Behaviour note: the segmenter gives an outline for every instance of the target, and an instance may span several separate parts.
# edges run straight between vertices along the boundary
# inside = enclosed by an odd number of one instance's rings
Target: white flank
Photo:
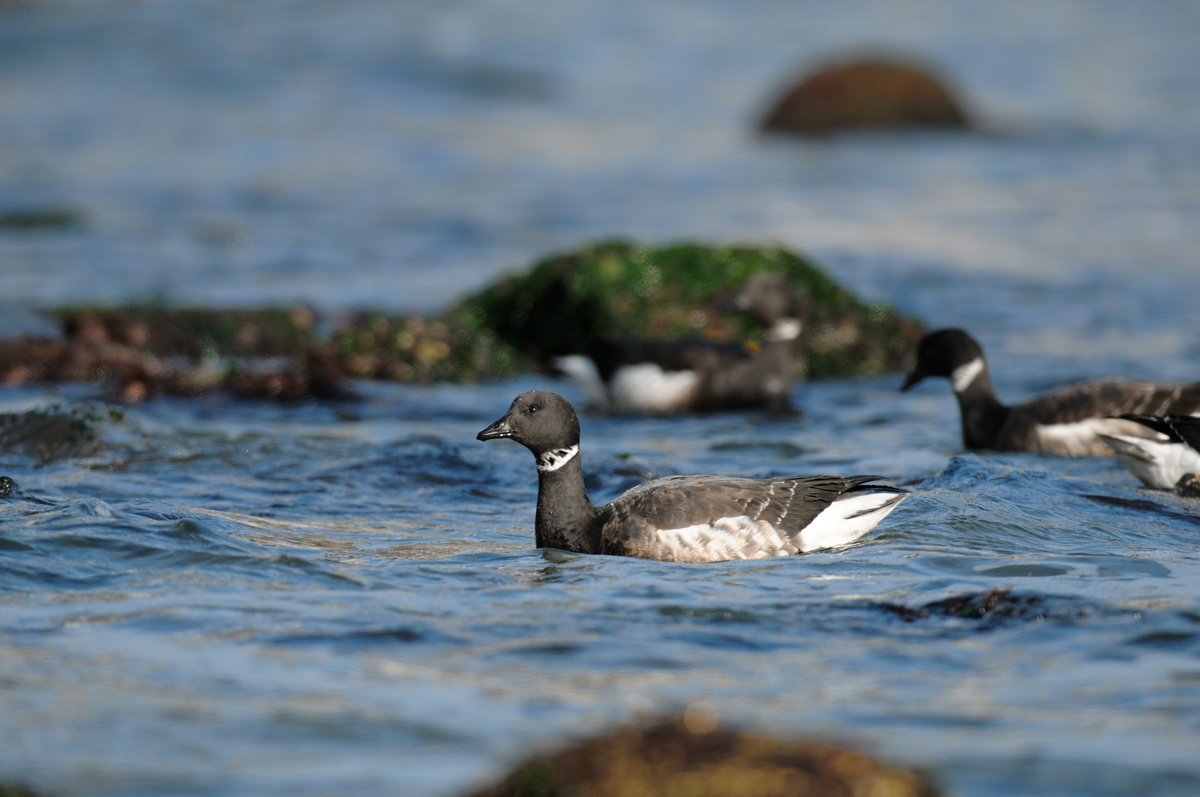
[[[670,559],[683,562],[708,562],[735,559],[748,559],[791,555],[799,552],[798,548],[781,535],[768,523],[754,520],[747,516],[738,516],[717,519],[710,524],[702,524],[676,529],[660,529],[655,532],[656,541],[671,554]]]
[[[588,405],[597,409],[605,409],[608,405],[608,392],[592,359],[584,355],[567,355],[550,359],[551,365],[572,380],[584,395]]]
[[[577,444],[566,448],[562,448],[543,453],[536,458],[536,467],[539,472],[552,472],[558,470],[577,455],[579,450]]]
[[[802,327],[801,321],[793,318],[784,318],[775,323],[764,335],[764,339],[768,341],[792,341],[799,337]]]
[[[906,493],[879,492],[871,493],[848,493],[836,500],[816,517],[800,534],[801,551],[806,552],[822,548],[837,547],[850,543],[866,534],[882,520],[906,497]]]
[[[613,409],[624,412],[664,413],[681,409],[694,390],[698,381],[698,375],[692,371],[666,371],[652,362],[620,367],[613,375],[610,387]]]
[[[1037,427],[1038,450],[1048,453],[1069,456],[1094,456],[1108,454],[1101,442],[1100,435],[1137,437],[1167,439],[1149,429],[1135,422],[1117,418],[1090,418],[1078,422],[1055,424],[1044,424]]]
[[[1101,434],[1100,438],[1114,450],[1128,470],[1147,486],[1166,489],[1174,487],[1181,477],[1190,473],[1200,473],[1200,453],[1185,444],[1124,435],[1113,435]]]
[[[984,370],[985,364],[982,358],[975,358],[969,362],[956,368],[950,375],[950,379],[954,393],[960,393],[967,389],[970,385],[979,375]]]

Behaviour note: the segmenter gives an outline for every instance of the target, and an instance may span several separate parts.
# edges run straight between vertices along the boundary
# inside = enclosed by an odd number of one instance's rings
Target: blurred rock
[[[543,367],[548,357],[582,351],[591,339],[700,337],[756,349],[763,331],[748,320],[721,308],[752,274],[768,271],[784,272],[804,309],[804,328],[797,343],[798,376],[841,377],[908,370],[922,326],[884,305],[864,305],[804,258],[780,248],[681,245],[653,248],[615,241],[549,257],[434,316],[395,316],[374,312],[356,314],[328,336],[318,336],[318,315],[309,307],[222,309],[172,308],[149,305],[62,308],[54,311],[64,334],[63,340],[29,337],[0,341],[0,382],[7,385],[100,381],[116,399],[132,404],[158,395],[201,396],[223,388],[240,397],[288,400],[353,398],[347,379],[381,379],[405,382],[466,382],[506,378]]]
[[[782,248],[685,245],[651,248],[615,241],[547,258],[528,271],[503,280],[465,300],[459,307],[460,315],[472,319],[477,329],[487,330],[534,362],[544,363],[549,357],[586,351],[593,339],[668,339],[688,337],[743,344],[754,350],[763,331],[746,318],[721,310],[752,274],[771,271],[783,272],[805,311],[795,354],[799,375],[821,378],[869,375],[904,370],[912,358],[912,348],[921,335],[921,325],[884,305],[864,305],[811,262]]]
[[[1179,495],[1186,498],[1200,499],[1200,479],[1198,479],[1199,474],[1184,474],[1178,481],[1173,490]]]
[[[64,207],[46,207],[18,209],[0,210],[0,231],[32,232],[61,230],[79,227],[83,225],[83,215],[76,210]]]
[[[117,409],[86,405],[75,407],[53,407],[18,413],[0,414],[0,452],[23,455],[42,463],[95,454],[100,447],[98,431],[102,424],[121,420],[123,414]],[[13,483],[6,492],[12,491]]]
[[[796,797],[932,797],[940,792],[921,775],[881,764],[861,752],[824,742],[788,741],[715,727],[704,717],[685,717],[641,730],[626,730],[578,745],[564,751],[528,761],[498,783],[472,793],[471,797],[653,797]]]
[[[961,102],[934,76],[914,65],[884,60],[863,60],[821,69],[787,90],[775,103],[761,123],[764,130],[810,136],[824,136],[847,130],[920,128],[967,129],[971,124]]]

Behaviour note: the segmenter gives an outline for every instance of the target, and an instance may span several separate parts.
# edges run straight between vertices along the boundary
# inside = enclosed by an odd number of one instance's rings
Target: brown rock
[[[966,129],[970,123],[963,106],[943,84],[922,69],[902,63],[880,60],[864,60],[823,69],[806,78],[789,90],[778,100],[762,122],[763,129],[809,136],[821,136],[852,129],[942,128],[947,129]]]
[[[890,797],[935,797],[939,792],[926,779],[912,772],[888,767],[857,751],[829,743],[787,741],[715,727],[715,722],[698,721],[688,713],[684,717],[645,729],[621,731],[524,764],[500,782],[473,793],[470,797],[516,797],[520,795],[539,795],[543,797],[627,797],[631,795],[670,795],[680,797],[795,797],[852,797],[856,795],[886,795]]]

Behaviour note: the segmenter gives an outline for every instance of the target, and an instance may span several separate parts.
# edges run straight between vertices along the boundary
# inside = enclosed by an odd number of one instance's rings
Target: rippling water
[[[525,449],[473,439],[523,388],[563,386],[539,379],[471,386],[362,385],[362,403],[296,406],[159,399],[100,420],[94,447],[44,464],[18,450],[0,454],[0,473],[16,481],[0,505],[0,778],[77,794],[452,794],[536,749],[702,701],[740,726],[852,741],[902,764],[921,766],[962,795],[1193,794],[1200,790],[1200,505],[1140,487],[1116,462],[962,453],[950,389],[939,382],[900,396],[899,377],[795,385],[805,417],[781,422],[756,414],[658,420],[584,417],[584,460],[594,498],[607,499],[648,477],[676,473],[882,473],[915,493],[869,537],[848,549],[774,561],[679,565],[533,550],[534,470]],[[356,306],[432,307],[552,249],[605,235],[783,242],[817,256],[844,283],[937,325],[964,324],[985,343],[1001,397],[1015,401],[1067,380],[1120,374],[1160,379],[1199,378],[1200,16],[1194,4],[863,2],[827,6],[766,3],[357,3],[39,3],[0,7],[0,206],[51,204],[78,208],[84,227],[60,233],[0,235],[0,333],[40,328],[32,309],[57,302],[159,298],[202,303],[308,301],[331,313]],[[982,136],[871,136],[810,144],[759,139],[749,125],[785,75],[816,57],[873,43],[921,54],[947,68],[986,123]],[[0,411],[94,402],[92,386],[0,389]],[[955,597],[1008,590],[984,615]]]

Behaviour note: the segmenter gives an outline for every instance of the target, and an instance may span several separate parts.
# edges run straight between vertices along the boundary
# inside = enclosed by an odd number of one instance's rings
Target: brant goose
[[[871,484],[875,476],[821,476],[756,479],[715,476],[673,476],[640,484],[601,508],[594,507],[587,494],[579,455],[580,427],[576,412],[565,398],[542,390],[519,394],[503,417],[476,435],[479,440],[511,438],[534,453],[539,480],[535,528],[537,546],[576,552],[630,556],[676,562],[702,562],[782,556],[846,544],[866,534],[908,494],[900,488]]]
[[[906,391],[927,377],[938,376],[949,378],[960,407],[964,443],[968,448],[1047,453],[1070,456],[1105,456],[1113,453],[1097,434],[1149,437],[1153,431],[1135,422],[1118,416],[1128,413],[1152,414],[1200,412],[1200,384],[1166,385],[1119,379],[1097,381],[1066,387],[1011,407],[1002,404],[995,395],[982,349],[965,331],[951,328],[928,333],[919,343],[916,365],[900,389]]]
[[[795,412],[789,400],[792,365],[792,349],[801,330],[800,307],[783,273],[760,273],[750,278],[730,305],[767,327],[760,353],[751,358],[741,346],[700,341],[592,341],[586,353],[553,358],[551,365],[576,383],[594,409],[621,414],[635,413],[658,414],[764,408],[783,413]]]
[[[1200,417],[1172,415],[1159,416],[1127,414],[1121,417],[1140,424],[1156,434],[1151,438],[1112,434],[1100,434],[1102,438],[1120,458],[1127,468],[1146,486],[1167,489],[1177,487],[1182,481],[1194,481],[1196,474],[1200,474]]]

